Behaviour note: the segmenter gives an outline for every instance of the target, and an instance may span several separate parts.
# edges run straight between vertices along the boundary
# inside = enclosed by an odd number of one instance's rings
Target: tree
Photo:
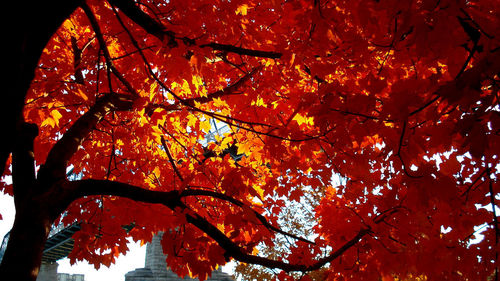
[[[231,259],[275,269],[276,279],[312,278],[304,273],[319,270],[329,280],[450,279],[477,280],[498,279],[498,239],[500,235],[495,207],[498,193],[499,77],[499,1],[174,1],[91,0],[42,3],[10,3],[6,10],[26,15],[24,22],[9,31],[6,90],[3,114],[6,144],[2,146],[3,191],[15,196],[16,218],[0,269],[0,276],[18,280],[35,280],[50,226],[57,222],[82,224],[70,259],[86,259],[97,266],[111,264],[118,254],[126,252],[126,237],[148,242],[153,232],[164,231],[163,243],[169,266],[179,274],[206,277],[215,267]],[[283,222],[290,210],[289,201],[311,206],[304,225]],[[256,251],[286,239],[284,253],[261,255]],[[228,132],[204,142],[215,121],[228,126]],[[470,242],[480,225],[484,238],[475,245]]]

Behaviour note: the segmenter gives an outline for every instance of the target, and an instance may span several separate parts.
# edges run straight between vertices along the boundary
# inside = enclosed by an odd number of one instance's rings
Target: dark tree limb
[[[161,204],[173,209],[177,206],[180,201],[179,192],[175,191],[165,192],[148,190],[130,184],[107,180],[98,180],[89,179],[85,180],[66,182],[64,189],[68,190],[72,195],[74,200],[85,196],[102,195],[109,195],[122,197],[142,202],[156,204]]]
[[[96,101],[96,103],[82,116],[77,120],[74,123],[55,144],[50,151],[45,162],[40,169],[39,174],[40,181],[45,182],[53,182],[65,178],[66,174],[66,168],[68,162],[86,137],[90,134],[97,124],[104,118],[106,114],[112,111],[123,111],[130,110],[133,105],[133,100],[130,96],[113,93],[108,93]]]
[[[309,240],[290,233],[284,231],[268,222],[266,218],[262,215],[248,206],[243,202],[225,194],[203,189],[188,189],[181,192],[180,195],[181,197],[194,196],[206,196],[223,200],[231,203],[239,207],[249,209],[256,217],[266,228],[270,230],[292,238],[309,244],[315,245],[315,242]]]
[[[181,104],[189,107],[190,108],[194,108],[196,103],[204,104],[212,101],[215,99],[228,96],[234,95],[238,95],[243,94],[239,90],[255,73],[261,69],[261,67],[257,67],[242,77],[232,84],[221,90],[210,93],[205,96],[195,97],[194,98],[182,99],[182,102],[170,104],[149,104],[146,109],[146,113],[148,113],[148,115],[152,115],[153,111],[157,108],[161,108],[167,111],[173,111],[181,109]]]
[[[166,35],[171,37],[169,38],[175,40],[175,36],[169,33],[163,25],[151,17],[140,9],[133,1],[127,0],[108,0],[112,5],[117,7],[122,12],[133,21],[140,26],[147,32],[162,41],[165,40]]]
[[[184,179],[177,167],[175,161],[172,156],[170,152],[170,150],[163,136],[161,138],[161,143],[167,155],[173,169],[177,176],[183,183]]]
[[[294,271],[298,271],[303,272],[316,270],[339,257],[349,249],[358,243],[366,235],[370,233],[370,229],[363,229],[359,231],[357,235],[329,255],[311,264],[292,264],[285,262],[248,254],[244,251],[230,239],[214,226],[197,214],[186,213],[186,220],[204,232],[218,243],[226,252],[226,256],[231,257],[241,262],[261,265],[270,268],[275,268],[283,270],[287,272]]]
[[[28,194],[27,189],[32,188],[34,185],[36,180],[35,173],[34,150],[33,144],[34,140],[38,134],[38,128],[36,124],[24,123],[20,127],[16,136],[16,140],[13,151],[12,172],[15,198],[16,204],[21,200],[24,200]]]
[[[163,41],[167,41],[167,45],[172,48],[178,46],[178,39],[191,45],[198,45],[195,39],[184,37],[181,38],[176,36],[175,32],[165,29],[167,28],[144,12],[132,1],[128,0],[110,0],[109,2],[114,6],[115,6],[134,22],[142,27],[145,31]],[[207,47],[218,51],[229,52],[241,55],[275,59],[279,59],[282,55],[281,53],[277,52],[257,50],[249,49],[227,44],[223,44],[212,42],[211,43],[199,45],[201,48]]]
[[[50,223],[45,206],[39,208],[40,201],[33,194],[36,190],[36,184],[29,184],[33,181],[34,175],[31,152],[32,140],[36,134],[33,126],[25,123],[22,113],[25,103],[25,98],[29,89],[44,48],[59,27],[78,7],[84,1],[78,0],[69,1],[63,0],[52,1],[8,1],[2,2],[2,9],[9,12],[9,16],[2,17],[3,26],[9,26],[4,31],[4,38],[8,38],[9,43],[3,45],[3,51],[6,55],[3,61],[4,72],[2,76],[2,81],[4,86],[2,95],[3,101],[0,107],[0,118],[5,121],[2,126],[3,143],[0,147],[0,170],[2,174],[7,168],[7,163],[9,156],[13,151],[13,158],[16,174],[13,179],[16,208],[16,215],[9,242],[0,266],[0,278],[5,281],[15,281],[20,280],[35,281],[39,270],[43,247],[48,233],[47,230]]]
[[[282,54],[278,52],[266,51],[248,49],[227,44],[214,43],[211,43],[207,44],[203,44],[199,46],[203,48],[207,47],[211,48],[214,50],[233,53],[237,54],[242,55],[257,57],[268,58],[273,59],[277,59],[281,58]]]
[[[82,7],[85,13],[89,20],[98,40],[100,48],[103,52],[107,67],[108,72],[113,73],[116,77],[128,91],[132,95],[137,98],[139,95],[136,90],[132,86],[129,81],[124,78],[123,76],[113,64],[113,59],[110,54],[105,41],[104,36],[99,26],[98,21],[90,7],[86,4],[83,4]],[[112,77],[108,77],[109,82],[111,78]],[[110,84],[110,91],[112,88]]]
[[[26,95],[31,83],[42,52],[47,43],[58,28],[83,1],[79,0],[68,1],[64,0],[55,0],[50,2],[40,1],[8,1],[2,2],[2,10],[7,11],[11,15],[2,17],[2,26],[10,26],[4,30],[4,38],[8,38],[9,43],[3,46],[3,51],[6,55],[3,62],[4,69],[9,69],[2,74],[3,89],[2,94],[3,101],[0,107],[0,118],[5,121],[2,126],[3,143],[0,147],[0,171],[2,175],[6,168],[6,162],[14,148],[16,132],[24,121],[22,114]],[[13,18],[19,19],[12,25]]]
[[[184,213],[187,221],[205,233],[217,242],[226,252],[226,257],[232,257],[241,262],[256,264],[271,268],[277,268],[287,272],[294,271],[299,271],[303,272],[316,270],[339,257],[349,249],[357,244],[363,237],[372,231],[367,228],[361,229],[355,236],[327,256],[318,260],[311,264],[291,264],[286,262],[253,255],[248,253],[236,243],[229,238],[221,231],[204,218],[192,210],[181,201],[181,193],[177,191],[164,192],[148,190],[128,184],[105,180],[93,180],[89,179],[66,183],[65,189],[71,192],[74,196],[74,200],[83,196],[98,195],[109,195],[122,197],[146,203],[161,204],[169,208],[174,211]]]

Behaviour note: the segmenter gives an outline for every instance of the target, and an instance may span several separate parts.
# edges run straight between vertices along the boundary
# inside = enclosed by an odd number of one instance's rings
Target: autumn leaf
[[[247,4],[242,4],[244,5],[241,5],[237,8],[235,12],[237,15],[240,14],[243,16],[247,15],[247,11],[249,7]]]
[[[43,121],[41,124],[41,126],[46,126],[48,125],[52,127],[53,128],[58,126],[59,125],[59,121],[62,116],[58,110],[56,109],[55,109],[50,112],[50,116],[44,120]]]
[[[308,117],[303,115],[299,113],[297,113],[292,120],[296,121],[299,125],[305,124],[306,125],[313,125],[314,123],[314,118],[312,117]]]

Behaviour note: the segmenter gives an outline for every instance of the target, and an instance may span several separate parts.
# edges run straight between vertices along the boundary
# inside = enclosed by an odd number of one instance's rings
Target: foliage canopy
[[[164,231],[163,243],[169,265],[177,274],[205,277],[216,267],[231,259],[276,269],[274,277],[286,280],[291,272],[309,272],[322,268],[321,277],[331,280],[384,280],[422,277],[431,280],[485,280],[498,275],[497,259],[499,231],[495,209],[498,191],[500,46],[500,2],[495,0],[461,1],[396,1],[276,1],[91,0],[78,2],[45,45],[24,98],[22,116],[11,116],[13,132],[8,150],[13,154],[5,163],[3,191],[15,195],[17,214],[12,236],[23,237],[29,227],[39,226],[39,244],[31,245],[36,269],[48,226],[61,220],[65,223],[80,222],[83,229],[76,234],[71,260],[85,259],[96,265],[110,265],[118,254],[127,252],[126,238],[148,241],[156,231]],[[283,218],[292,219],[289,201],[308,207],[310,213],[294,224]],[[14,265],[13,250],[7,249],[0,273],[26,269]],[[272,247],[286,238],[286,253],[260,250]],[[478,226],[485,238],[472,245]]]

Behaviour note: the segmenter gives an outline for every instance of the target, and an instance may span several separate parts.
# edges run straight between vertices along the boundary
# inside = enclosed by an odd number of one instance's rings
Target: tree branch
[[[4,23],[9,24],[12,18],[24,18],[4,30],[4,36],[9,39],[9,44],[4,44],[3,49],[4,54],[8,54],[3,62],[4,69],[10,69],[2,74],[3,83],[2,96],[2,102],[0,112],[0,119],[3,120],[2,127],[3,145],[0,146],[0,173],[4,173],[8,159],[16,144],[15,134],[24,121],[23,114],[23,109],[27,92],[35,75],[35,71],[37,67],[43,50],[52,36],[61,25],[78,7],[84,1],[80,0],[71,1],[62,0],[48,1],[33,1],[29,3],[22,1],[2,1],[2,9],[9,12],[13,17],[4,17]]]
[[[23,123],[18,130],[16,137],[16,141],[14,145],[12,163],[12,171],[14,191],[16,201],[20,200],[26,195],[24,191],[27,189],[32,187],[35,182],[35,171],[34,154],[33,143],[35,138],[38,134],[38,128],[35,124]]]
[[[223,44],[215,43],[211,42],[213,43],[199,45],[203,48],[208,47],[219,51],[235,53],[241,55],[251,56],[256,57],[268,58],[273,59],[277,59],[281,58],[282,54],[278,52],[266,51],[248,49],[227,44]]]
[[[175,36],[169,33],[163,25],[151,17],[140,9],[133,1],[127,0],[109,0],[110,3],[120,9],[124,14],[150,34],[156,37],[161,41],[165,40],[165,36],[169,36],[171,40],[175,40]]]
[[[307,239],[295,235],[284,231],[277,227],[269,223],[265,217],[256,211],[251,208],[241,201],[234,198],[225,194],[220,193],[208,190],[200,189],[188,189],[181,192],[180,195],[181,197],[194,196],[206,196],[215,198],[223,200],[231,203],[242,208],[246,208],[250,210],[263,225],[268,229],[300,241],[310,244],[315,245],[316,243]]]
[[[291,264],[286,262],[248,254],[239,246],[236,244],[217,228],[211,224],[204,218],[193,212],[186,212],[186,220],[204,232],[213,239],[226,251],[225,256],[228,257],[232,257],[241,262],[261,265],[270,268],[277,268],[287,272],[294,271],[299,271],[303,272],[316,270],[322,267],[326,264],[334,260],[340,256],[346,251],[358,243],[366,234],[370,233],[370,229],[363,229],[359,231],[357,235],[328,256],[321,259],[312,264]],[[188,208],[185,204],[183,208],[188,209]]]
[[[137,98],[139,95],[129,82],[123,76],[116,68],[113,63],[113,59],[110,54],[105,41],[104,36],[99,26],[98,21],[90,7],[86,3],[81,6],[90,22],[99,43],[100,48],[104,55],[106,62],[107,70],[115,75],[119,81],[123,84],[130,94]],[[110,91],[112,91],[111,82],[110,83]],[[108,77],[108,80],[111,81],[111,77]]]
[[[181,193],[177,191],[164,192],[148,190],[135,186],[129,184],[105,180],[96,180],[88,179],[78,181],[66,182],[65,186],[65,190],[69,191],[76,199],[80,197],[94,195],[107,195],[118,196],[146,203],[161,204],[177,212],[181,212],[185,214],[187,222],[195,226],[217,242],[226,252],[225,257],[232,257],[241,262],[256,264],[268,267],[281,269],[287,272],[294,271],[299,271],[303,272],[316,270],[339,257],[349,249],[358,243],[363,237],[372,231],[366,228],[361,230],[351,239],[327,256],[318,260],[311,264],[291,264],[286,262],[248,254],[236,243],[229,238],[221,231],[204,218],[192,210],[181,201]]]
[[[170,47],[178,47],[177,39],[190,44],[188,45],[198,45],[195,39],[184,37],[180,38],[176,36],[175,32],[168,30],[160,23],[141,10],[139,7],[129,0],[110,0],[109,2],[114,6],[118,7],[124,14],[137,24],[141,26],[145,31],[163,41],[168,40],[167,45]],[[227,44],[223,44],[212,42],[211,43],[199,45],[200,48],[208,47],[218,51],[229,52],[241,55],[267,58],[278,59],[283,55],[278,52],[267,51],[248,49]]]
[[[73,195],[73,200],[86,196],[105,195],[109,195],[122,197],[137,201],[148,203],[165,205],[173,210],[180,202],[179,192],[177,191],[164,192],[160,191],[152,191],[132,185],[115,181],[104,180],[85,179],[87,180],[71,181],[67,182],[64,187],[67,190]]]
[[[461,72],[459,76],[439,87],[433,94],[435,96],[423,105],[416,109],[410,112],[408,116],[412,116],[427,108],[435,102],[442,98],[443,98],[454,103],[460,99],[460,97],[465,96],[470,89],[480,90],[481,86],[481,82],[500,73],[500,52],[491,52],[473,64],[475,65],[465,71]]]
[[[105,116],[108,112],[119,110],[123,111],[130,110],[133,105],[133,100],[130,96],[113,93],[109,93],[97,100],[95,104],[83,115],[78,119],[73,124],[56,143],[49,152],[45,164],[42,165],[38,174],[38,178],[43,182],[53,182],[57,180],[65,178],[67,163],[86,137],[88,136],[95,127]]]
[[[185,99],[181,99],[183,100],[178,103],[168,104],[149,104],[146,108],[145,112],[151,116],[156,108],[161,108],[167,111],[171,111],[180,110],[181,104],[186,106],[190,108],[194,108],[196,103],[204,104],[212,101],[215,99],[227,96],[234,95],[239,95],[243,93],[238,91],[244,84],[247,81],[258,71],[263,67],[260,66],[253,69],[248,73],[240,78],[239,80],[223,89],[207,94],[207,96],[203,96]]]
[[[395,121],[391,119],[383,119],[379,117],[361,113],[353,112],[348,110],[344,110],[333,108],[329,108],[331,112],[332,111],[337,112],[344,115],[351,115],[361,117],[367,119],[381,121],[390,123],[394,123]]]
[[[166,142],[163,136],[161,138],[161,143],[164,149],[167,154],[169,161],[176,174],[181,181],[182,182],[184,182],[184,179],[181,174],[177,167],[173,158],[170,152],[170,150],[166,143]]]

